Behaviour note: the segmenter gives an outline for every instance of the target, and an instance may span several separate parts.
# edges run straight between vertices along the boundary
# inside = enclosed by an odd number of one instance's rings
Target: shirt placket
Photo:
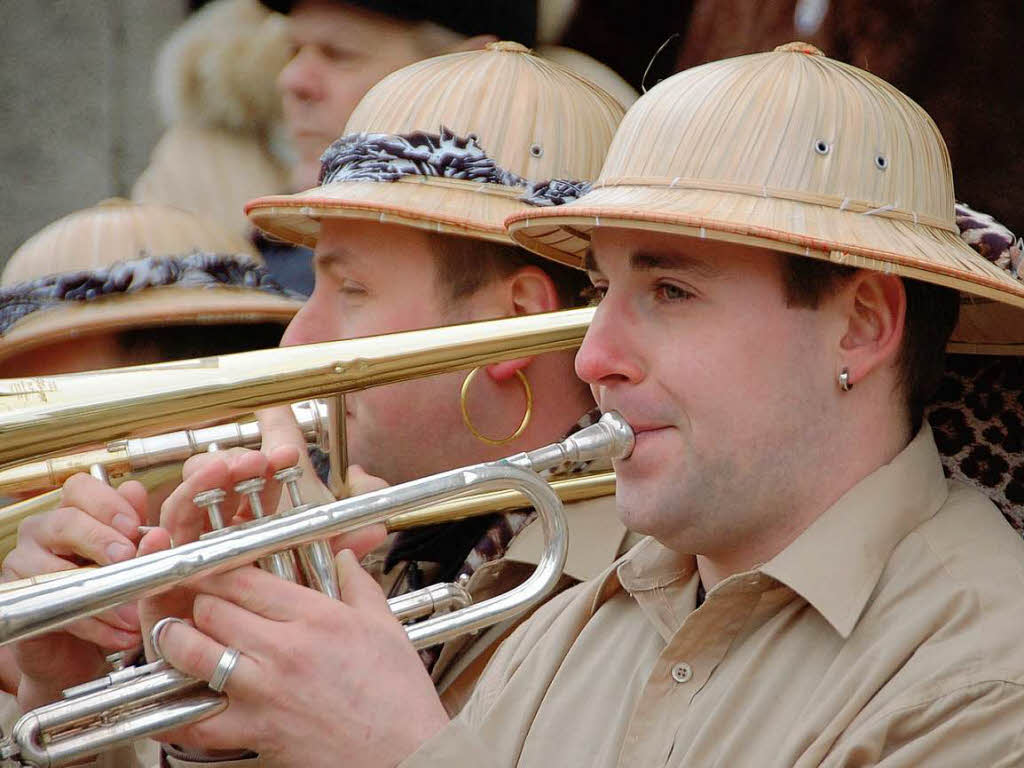
[[[667,765],[674,751],[676,736],[691,713],[694,699],[726,654],[733,641],[748,621],[760,598],[762,580],[752,573],[731,578],[711,592],[700,609],[690,612],[671,638],[653,666],[630,720],[618,761],[620,767],[641,765],[648,766]],[[659,587],[641,599],[660,600]]]

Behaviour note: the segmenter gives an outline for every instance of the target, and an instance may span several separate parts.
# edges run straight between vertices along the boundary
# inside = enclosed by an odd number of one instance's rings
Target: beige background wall
[[[113,195],[127,196],[134,180],[145,166],[160,129],[151,87],[153,62],[160,43],[185,16],[185,0],[0,0],[0,264],[29,236],[58,217]]]

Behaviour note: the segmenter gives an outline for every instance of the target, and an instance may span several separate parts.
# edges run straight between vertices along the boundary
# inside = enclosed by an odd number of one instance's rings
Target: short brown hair
[[[535,266],[544,271],[552,280],[557,290],[561,308],[568,308],[581,306],[587,303],[583,293],[589,285],[589,280],[584,272],[534,256],[518,246],[457,236],[437,234],[433,236],[436,259],[438,283],[447,291],[449,300],[457,301],[472,295],[493,281],[507,277],[522,267]]]
[[[945,347],[958,319],[959,309],[959,296],[956,290],[912,279],[903,280],[907,301],[904,333],[898,359],[899,382],[903,390],[912,433],[916,433],[921,427],[925,407],[934,395],[943,374],[945,359]],[[783,253],[782,275],[785,298],[788,306],[815,309],[855,274],[856,268]]]

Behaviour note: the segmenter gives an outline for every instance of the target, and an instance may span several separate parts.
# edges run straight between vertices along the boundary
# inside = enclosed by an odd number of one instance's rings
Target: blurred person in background
[[[218,355],[277,346],[287,323],[302,305],[300,299],[277,285],[243,238],[193,214],[169,206],[133,203],[115,199],[68,215],[35,234],[12,255],[0,277],[0,378],[18,378],[53,375]],[[155,494],[154,511],[163,497]]]
[[[536,0],[497,0],[486,3],[463,0],[429,4],[408,0],[261,0],[266,7],[287,15],[292,57],[279,76],[287,134],[296,157],[290,180],[295,192],[317,186],[321,154],[342,132],[353,109],[367,91],[384,76],[411,63],[442,54],[476,49],[496,40],[512,40],[532,47],[536,34]]]
[[[536,23],[535,0],[498,0],[479,4],[469,0],[430,4],[407,0],[261,0],[266,7],[286,16],[290,59],[278,77],[286,133],[292,155],[288,191],[298,191],[317,186],[321,155],[342,132],[353,109],[366,92],[384,76],[411,63],[440,54],[481,48],[485,43],[503,38],[533,45]],[[313,288],[312,252],[307,249],[256,234],[255,241],[273,274],[287,275],[286,284],[309,296]],[[253,197],[261,190],[252,189]]]
[[[156,59],[154,81],[156,100],[166,131],[151,154],[149,165],[134,184],[132,200],[170,204],[213,220],[246,239],[252,231],[242,207],[256,194],[272,194],[287,187],[289,155],[281,124],[281,103],[275,82],[290,53],[285,19],[262,6],[257,0],[216,0],[187,19],[163,44]]]
[[[302,304],[299,298],[277,285],[243,238],[191,213],[167,206],[114,199],[69,215],[53,223],[29,239],[11,256],[0,278],[0,378],[45,376],[195,358],[277,346],[285,327]],[[163,497],[154,495],[155,511]]]

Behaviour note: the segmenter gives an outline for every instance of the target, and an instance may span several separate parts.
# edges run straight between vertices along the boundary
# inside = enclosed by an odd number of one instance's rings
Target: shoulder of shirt
[[[965,587],[975,587],[985,594],[1003,594],[1008,599],[1024,608],[1024,539],[1009,524],[990,500],[975,488],[957,481],[949,481],[949,494],[945,503],[935,515],[914,529],[907,538],[908,542],[918,536],[927,547],[927,552],[944,571],[952,583]],[[893,557],[900,556],[898,547]]]
[[[948,500],[934,516],[915,528],[895,549],[851,641],[862,642],[873,637],[879,642],[906,644],[907,659],[896,676],[912,682],[884,708],[888,711],[915,707],[973,687],[1024,687],[1024,645],[1019,641],[1024,632],[1024,543],[988,498],[969,486],[951,480]]]

